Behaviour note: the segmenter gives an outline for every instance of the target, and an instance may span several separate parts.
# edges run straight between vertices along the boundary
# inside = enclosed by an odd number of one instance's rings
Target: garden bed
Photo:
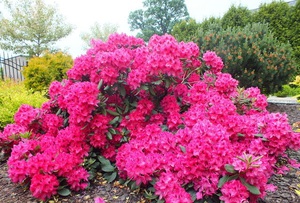
[[[57,202],[65,203],[93,203],[95,197],[99,196],[111,203],[145,203],[147,202],[139,191],[131,191],[127,188],[122,186],[117,183],[109,184],[98,173],[98,176],[88,189],[78,193],[73,193],[69,196],[65,197],[57,196],[53,198],[48,202],[53,203]],[[300,197],[296,194],[295,190],[300,190],[298,186],[300,183],[300,169],[291,169],[287,174],[281,175],[274,175],[269,181],[278,187],[277,191],[272,193],[268,193],[265,200],[260,200],[261,203],[300,203]],[[29,203],[40,202],[33,198],[29,191],[20,186],[13,184],[8,177],[7,172],[7,167],[6,162],[2,162],[0,166],[0,202],[11,203]],[[268,110],[271,112],[286,112],[289,118],[291,124],[300,120],[300,107],[298,104],[282,103],[269,103]],[[290,157],[300,161],[300,153],[298,152],[289,151],[288,153]]]

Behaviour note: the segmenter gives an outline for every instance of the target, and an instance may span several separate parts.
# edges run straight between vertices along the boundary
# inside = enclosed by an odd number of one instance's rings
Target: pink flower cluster
[[[61,82],[53,82],[49,89],[50,100],[39,110],[25,105],[15,114],[15,124],[8,125],[0,135],[0,144],[12,152],[8,162],[9,175],[13,182],[20,183],[31,180],[30,190],[35,197],[45,200],[57,192],[60,178],[65,178],[71,189],[80,190],[87,186],[88,172],[81,166],[90,149],[96,149],[111,161],[115,161],[121,177],[133,180],[138,184],[148,185],[152,179],[157,181],[154,186],[156,194],[167,203],[180,202],[193,202],[192,196],[186,191],[186,186],[190,184],[198,199],[206,198],[222,192],[220,199],[227,203],[248,201],[253,202],[265,196],[265,191],[273,187],[267,184],[268,178],[273,174],[277,156],[283,155],[287,148],[300,149],[299,133],[294,133],[285,114],[270,114],[266,109],[267,104],[266,97],[260,93],[259,88],[238,89],[238,82],[229,74],[221,72],[223,65],[221,58],[211,51],[204,53],[203,60],[199,59],[199,49],[195,43],[178,42],[170,35],[159,36],[154,35],[147,45],[140,39],[122,34],[112,34],[107,42],[93,41],[93,47],[84,55],[77,58],[73,68],[68,71],[68,79]],[[218,185],[221,177],[233,175],[224,168],[230,164],[239,178],[225,182],[220,189]],[[252,194],[241,180],[258,189],[260,194]],[[249,157],[260,157],[254,162],[249,162]],[[103,202],[100,198],[95,202]]]

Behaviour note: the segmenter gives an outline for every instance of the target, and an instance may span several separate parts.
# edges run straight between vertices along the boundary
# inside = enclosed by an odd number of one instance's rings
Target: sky
[[[67,23],[70,23],[74,28],[70,35],[60,40],[57,44],[58,47],[70,54],[75,58],[85,53],[87,51],[83,49],[84,44],[79,35],[85,32],[89,32],[91,26],[96,22],[101,24],[108,23],[115,24],[119,26],[118,32],[133,35],[136,33],[130,31],[128,21],[128,16],[131,11],[144,8],[142,4],[143,0],[69,0],[45,0],[45,2],[56,6],[58,12],[64,16]],[[270,0],[195,0],[185,0],[185,1],[190,17],[194,18],[197,22],[201,22],[206,18],[213,17],[220,17],[233,5],[239,5],[247,7],[249,9],[254,9],[258,8],[260,4],[273,2]]]

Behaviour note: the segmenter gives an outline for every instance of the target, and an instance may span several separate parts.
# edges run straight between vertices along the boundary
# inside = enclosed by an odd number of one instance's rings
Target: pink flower
[[[105,202],[102,198],[98,197],[97,197],[95,198],[94,199],[94,203],[105,203]]]
[[[222,195],[220,198],[220,200],[222,200],[226,203],[240,203],[247,200],[249,196],[249,192],[248,192],[246,187],[238,180],[233,180],[225,183],[221,189]]]
[[[216,55],[216,53],[211,51],[207,51],[207,52],[203,54],[203,60],[205,61],[206,65],[210,66],[213,73],[217,73],[221,71],[224,65],[222,59]]]
[[[59,183],[55,175],[49,175],[37,174],[33,176],[31,180],[30,191],[32,192],[33,196],[44,201],[57,193],[57,189],[59,185]]]

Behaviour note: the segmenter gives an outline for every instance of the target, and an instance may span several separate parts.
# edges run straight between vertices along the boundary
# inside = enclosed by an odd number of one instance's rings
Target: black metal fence
[[[27,66],[27,60],[26,56],[21,55],[13,56],[7,53],[3,52],[2,55],[0,52],[0,79],[4,80],[5,79],[11,79],[17,81],[23,81],[24,79],[22,72],[24,66]]]

